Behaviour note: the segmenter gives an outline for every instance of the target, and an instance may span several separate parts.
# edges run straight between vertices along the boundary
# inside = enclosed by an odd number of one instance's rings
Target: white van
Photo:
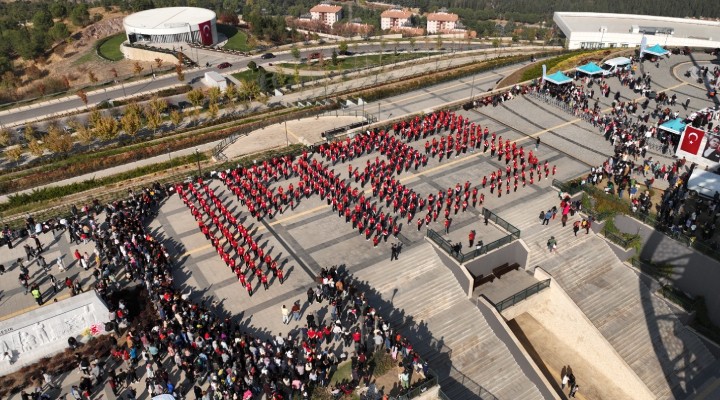
[[[720,193],[720,175],[713,171],[706,171],[698,166],[693,171],[688,181],[687,187],[691,194],[692,195],[699,195],[706,198],[713,199],[717,193]]]
[[[617,57],[612,59],[611,59],[604,62],[601,67],[603,70],[603,76],[611,76],[630,67],[631,63],[631,59],[624,57]]]

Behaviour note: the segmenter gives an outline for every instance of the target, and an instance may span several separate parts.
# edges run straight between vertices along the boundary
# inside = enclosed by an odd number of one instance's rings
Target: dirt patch
[[[44,60],[15,60],[16,69],[22,70],[33,65],[46,72],[43,80],[53,78],[64,80],[70,85],[70,90],[91,84],[93,79],[101,82],[114,79],[114,74],[111,69],[115,69],[120,77],[133,75],[134,61],[124,60],[113,62],[102,59],[96,54],[95,45],[101,39],[123,31],[122,21],[126,14],[114,8],[107,12],[103,7],[94,7],[89,10],[91,16],[98,14],[103,16],[101,20],[73,33],[68,40],[55,46]],[[18,90],[18,95],[22,97],[33,97],[37,95],[36,87],[42,80],[26,81]],[[152,63],[148,62],[140,62],[145,70],[149,70]]]

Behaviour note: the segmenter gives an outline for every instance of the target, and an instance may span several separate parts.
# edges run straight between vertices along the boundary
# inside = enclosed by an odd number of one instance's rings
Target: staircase
[[[500,216],[522,229],[522,238],[530,250],[528,268],[539,266],[551,274],[588,318],[658,399],[684,398],[688,396],[688,383],[715,362],[715,358],[698,338],[683,325],[671,308],[664,300],[653,294],[648,286],[640,280],[636,273],[621,262],[614,254],[607,242],[592,232],[588,236],[582,229],[575,238],[572,229],[572,218],[564,229],[558,221],[551,221],[549,226],[541,226],[538,217],[539,211],[558,203],[556,192],[550,192],[530,202],[514,208]],[[547,250],[546,243],[551,234],[558,240],[558,253],[551,253]]]
[[[451,399],[479,399],[480,385],[500,399],[538,399],[545,398],[532,379],[539,378],[522,370],[520,364],[529,364],[527,360],[515,358],[508,346],[514,347],[515,343],[510,340],[501,340],[486,318],[477,306],[468,299],[460,286],[429,243],[423,243],[402,253],[398,261],[384,261],[354,274],[370,297],[370,304],[377,305],[378,313],[395,325],[400,325],[400,331],[410,338],[415,348],[437,373],[442,390]]]

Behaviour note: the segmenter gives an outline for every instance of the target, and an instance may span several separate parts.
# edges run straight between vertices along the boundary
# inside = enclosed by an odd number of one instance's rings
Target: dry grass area
[[[123,30],[122,20],[126,14],[114,8],[110,11],[106,11],[103,7],[94,7],[89,10],[91,16],[98,14],[103,15],[101,20],[84,28],[79,30],[68,21],[66,23],[73,34],[67,42],[56,45],[49,53],[45,59],[27,60],[20,59],[15,62],[15,66],[19,71],[34,65],[42,70],[46,70],[47,74],[44,79],[50,78],[67,79],[71,89],[86,86],[92,83],[91,73],[99,83],[114,78],[113,67],[117,72],[118,76],[128,76],[133,75],[134,61],[124,60],[112,62],[103,59],[96,55],[95,44],[99,40],[117,33]],[[25,79],[25,85],[18,90],[19,94],[30,91],[40,80],[29,82]],[[150,70],[151,62],[141,63],[145,70]]]

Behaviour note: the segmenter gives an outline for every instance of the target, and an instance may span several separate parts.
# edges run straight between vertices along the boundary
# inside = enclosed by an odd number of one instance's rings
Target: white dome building
[[[195,43],[210,46],[216,44],[218,40],[216,13],[208,9],[193,7],[169,7],[146,10],[132,14],[124,18],[123,23],[126,33],[129,43],[143,42],[150,43],[171,43],[178,42]]]

